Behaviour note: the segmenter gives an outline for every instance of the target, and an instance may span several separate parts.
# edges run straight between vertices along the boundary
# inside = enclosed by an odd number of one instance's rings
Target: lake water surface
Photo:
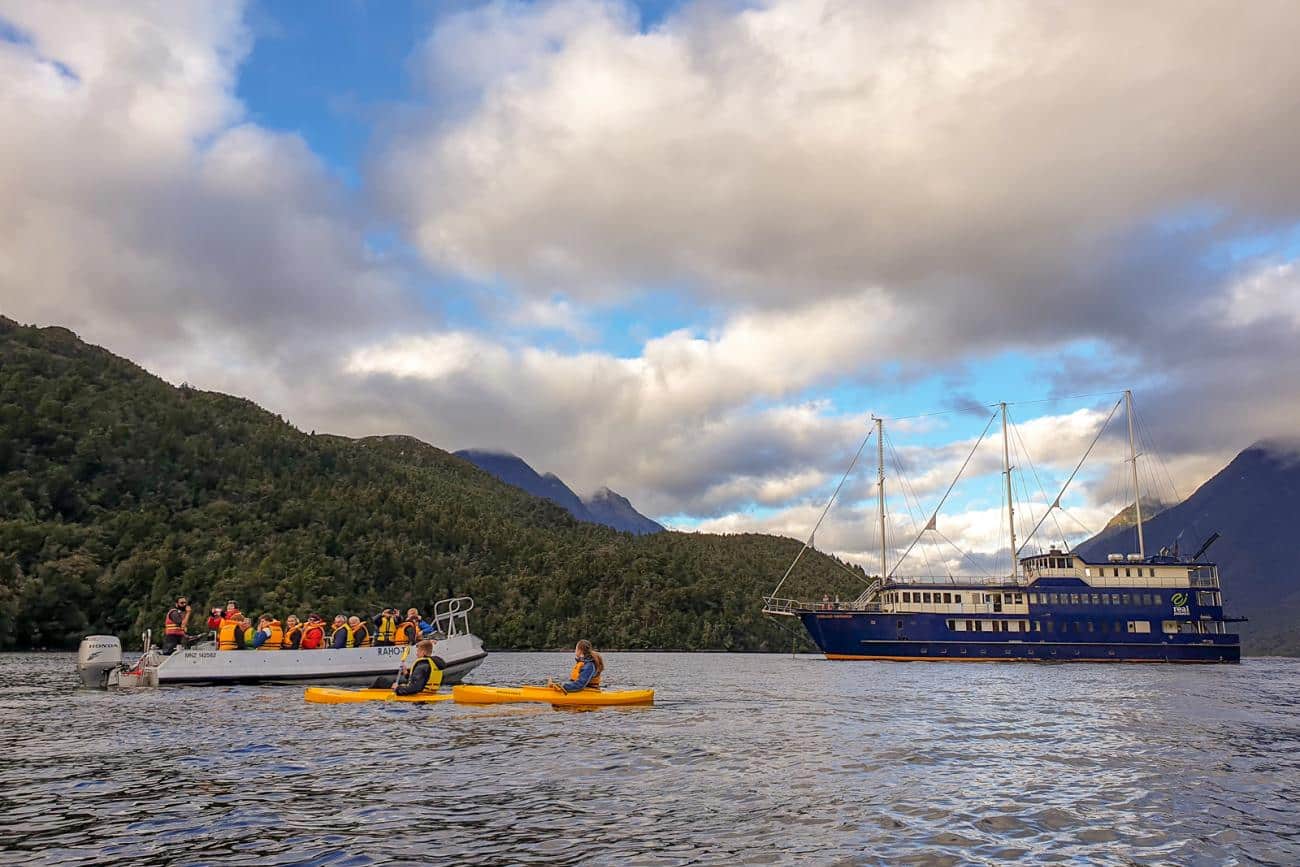
[[[186,688],[112,694],[76,690],[72,654],[0,654],[0,863],[405,863],[502,864],[1037,863],[1300,864],[1300,660],[1252,659],[1239,666],[839,663],[803,656],[609,653],[610,687],[655,687],[655,707],[578,712],[526,706],[309,705],[295,687]],[[568,654],[493,653],[471,679],[480,683],[536,682],[568,672]]]

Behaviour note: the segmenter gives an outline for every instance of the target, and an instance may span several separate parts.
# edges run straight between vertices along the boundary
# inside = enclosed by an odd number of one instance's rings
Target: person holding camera
[[[186,597],[180,597],[173,608],[168,611],[165,618],[164,639],[162,646],[162,653],[171,654],[179,647],[184,647],[188,622],[191,615],[191,610]]]

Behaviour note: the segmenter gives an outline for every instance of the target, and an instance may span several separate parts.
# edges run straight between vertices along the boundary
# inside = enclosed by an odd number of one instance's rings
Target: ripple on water
[[[609,653],[620,686],[656,686],[659,702],[654,708],[576,714],[531,707],[306,705],[299,689],[256,687],[105,694],[74,690],[71,655],[0,655],[0,862],[91,864],[173,860],[199,864],[251,858],[270,864],[472,863],[567,864],[958,864],[1012,861],[1092,863],[1300,864],[1300,660],[1252,660],[1240,666],[1205,668],[830,663],[806,657]],[[480,673],[480,681],[533,681],[568,668],[560,654],[494,654]]]

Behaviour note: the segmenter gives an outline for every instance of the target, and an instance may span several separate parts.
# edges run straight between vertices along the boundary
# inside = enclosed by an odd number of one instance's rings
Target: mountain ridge
[[[1145,546],[1148,553],[1167,548],[1190,556],[1214,531],[1222,534],[1203,558],[1219,565],[1226,613],[1244,615],[1250,620],[1241,626],[1244,652],[1300,655],[1300,585],[1292,578],[1290,566],[1300,558],[1300,546],[1295,542],[1294,523],[1300,498],[1300,458],[1263,441],[1245,449],[1183,501],[1142,522]],[[1077,552],[1100,563],[1108,553],[1137,551],[1135,526],[1131,523],[1109,527],[1075,548]]]
[[[665,530],[663,526],[638,512],[626,498],[606,487],[602,487],[589,497],[580,497],[561,479],[551,472],[539,473],[521,457],[505,450],[471,448],[452,452],[455,456],[466,460],[500,479],[533,495],[547,499],[564,508],[577,520],[600,524],[638,535],[661,532]]]

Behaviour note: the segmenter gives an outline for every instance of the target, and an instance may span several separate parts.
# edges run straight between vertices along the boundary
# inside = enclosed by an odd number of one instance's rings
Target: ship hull
[[[829,660],[1077,662],[1234,663],[1241,661],[1238,635],[1191,636],[1152,634],[1110,640],[1060,641],[1040,638],[1041,633],[981,633],[957,639],[943,628],[943,618],[916,616],[899,618],[891,614],[836,611],[832,612],[803,612],[798,615],[815,643]]]

